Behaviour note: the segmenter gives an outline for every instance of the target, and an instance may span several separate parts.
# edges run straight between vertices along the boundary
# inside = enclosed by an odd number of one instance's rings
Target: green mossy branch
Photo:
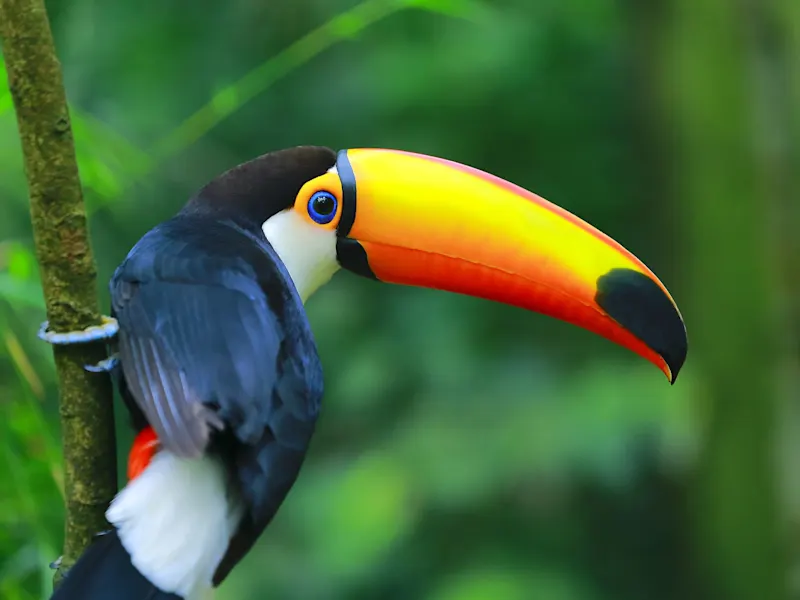
[[[9,86],[16,112],[29,190],[31,215],[37,259],[39,263],[48,319],[53,331],[78,330],[101,322],[95,286],[96,271],[88,237],[86,218],[62,76],[43,0],[0,0],[0,28]],[[82,368],[86,364],[95,363],[106,356],[103,343],[53,347],[60,392],[60,409],[64,455],[66,510],[65,537],[62,570],[73,564],[95,533],[107,527],[103,513],[116,491],[116,462],[111,382],[108,376],[88,373]]]

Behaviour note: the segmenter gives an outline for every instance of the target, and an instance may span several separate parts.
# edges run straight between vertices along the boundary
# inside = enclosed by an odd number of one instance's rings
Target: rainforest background
[[[770,600],[800,598],[800,406],[800,152],[800,4],[795,0],[368,0],[227,0],[77,0],[47,3],[69,98],[104,307],[109,275],[144,231],[175,213],[193,191],[223,170],[267,151],[299,144],[392,147],[442,156],[484,169],[538,193],[596,225],[643,259],[669,287],[683,312],[689,333],[688,363],[672,388],[655,367],[602,339],[555,320],[470,298],[389,286],[341,273],[307,305],[327,376],[324,409],[308,460],[289,498],[260,542],[219,591],[218,599],[633,600]],[[50,348],[35,338],[44,311],[31,237],[26,188],[12,104],[2,73],[0,93],[0,599],[46,599],[63,538],[62,475],[56,388]],[[123,416],[117,424],[120,462],[132,440]]]

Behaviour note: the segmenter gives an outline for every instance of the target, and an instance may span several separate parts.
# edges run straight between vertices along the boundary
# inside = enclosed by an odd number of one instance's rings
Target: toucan
[[[53,595],[56,600],[195,600],[208,597],[248,552],[275,515],[298,477],[318,419],[323,391],[323,370],[303,303],[341,267],[376,281],[437,289],[488,299],[555,317],[591,331],[646,358],[674,382],[687,354],[687,330],[673,297],[649,268],[621,245],[571,213],[518,186],[477,169],[441,158],[390,149],[349,149],[336,152],[325,147],[303,146],[268,153],[219,175],[196,193],[174,217],[155,226],[136,243],[110,280],[111,312],[102,325],[79,332],[52,332],[45,322],[39,336],[52,343],[79,343],[112,338],[117,356],[97,368],[113,370],[137,432],[128,460],[128,483],[115,497],[105,513],[111,530],[99,533]]]

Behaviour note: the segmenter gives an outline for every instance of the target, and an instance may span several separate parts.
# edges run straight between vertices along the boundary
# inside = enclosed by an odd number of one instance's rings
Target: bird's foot
[[[111,317],[106,316],[102,316],[102,324],[89,327],[81,331],[76,331],[60,333],[56,332],[48,331],[49,322],[45,321],[40,328],[38,335],[40,339],[51,344],[62,345],[79,344],[104,340],[112,338],[118,333],[119,327],[117,320]]]
[[[84,369],[89,372],[95,373],[110,372],[115,370],[119,363],[118,353],[115,353],[105,359],[104,359],[93,365],[84,365]]]

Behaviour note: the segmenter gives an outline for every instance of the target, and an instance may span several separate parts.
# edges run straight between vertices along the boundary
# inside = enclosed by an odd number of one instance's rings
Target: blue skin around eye
[[[308,212],[311,218],[316,222],[320,224],[326,224],[332,221],[336,214],[337,206],[337,200],[335,196],[327,192],[319,191],[313,194],[309,200],[308,205]],[[317,212],[314,207],[315,201],[321,198],[329,198],[333,203],[333,210],[328,214],[323,215]]]

